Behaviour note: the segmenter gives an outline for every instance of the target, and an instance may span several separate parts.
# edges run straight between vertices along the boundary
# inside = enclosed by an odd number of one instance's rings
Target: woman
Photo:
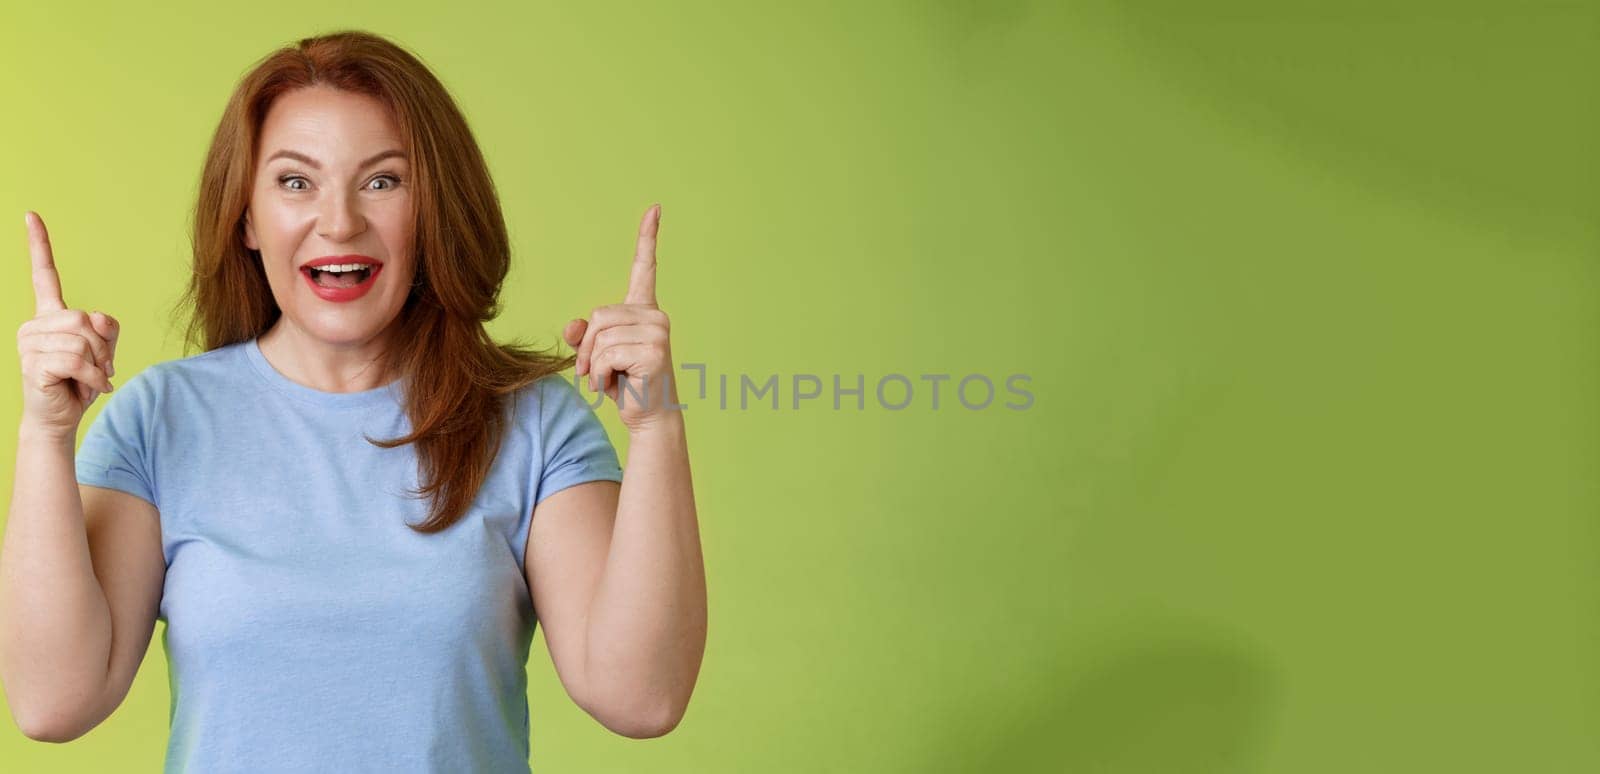
[[[14,718],[30,738],[66,742],[94,728],[124,699],[159,617],[174,682],[167,770],[528,771],[529,736],[525,665],[536,619],[542,623],[558,677],[573,700],[607,728],[632,738],[663,735],[680,721],[697,678],[705,641],[705,583],[683,424],[672,385],[668,321],[654,301],[657,206],[644,215],[624,303],[598,307],[563,332],[576,354],[559,357],[490,341],[482,324],[495,317],[509,258],[508,238],[486,166],[464,119],[439,81],[412,55],[373,34],[345,32],[302,40],[265,58],[242,80],[224,112],[205,162],[194,226],[189,335],[205,352],[148,367],[113,393],[74,456],[72,443],[86,406],[111,385],[119,323],[109,315],[66,308],[44,224],[28,213],[37,313],[18,330],[25,392],[14,495],[0,563],[0,669]],[[603,427],[560,372],[570,366],[617,402],[631,451],[625,476]]]

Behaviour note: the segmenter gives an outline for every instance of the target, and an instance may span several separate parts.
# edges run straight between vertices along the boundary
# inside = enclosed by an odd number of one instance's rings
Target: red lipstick
[[[351,254],[350,255],[326,256],[311,260],[301,266],[299,270],[313,293],[324,300],[332,302],[347,302],[361,298],[374,286],[376,278],[381,272],[383,263],[365,255]],[[337,264],[369,264],[368,276],[359,284],[349,287],[325,287],[316,283],[313,277],[312,268]]]

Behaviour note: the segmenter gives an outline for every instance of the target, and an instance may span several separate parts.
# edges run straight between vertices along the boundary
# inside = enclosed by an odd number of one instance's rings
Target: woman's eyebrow
[[[267,158],[267,163],[279,158],[286,158],[298,161],[318,170],[322,168],[319,162],[307,155],[293,150],[283,149],[276,152]],[[390,157],[398,157],[404,159],[405,155],[401,150],[391,149],[380,152],[361,163],[357,168],[362,169]]]

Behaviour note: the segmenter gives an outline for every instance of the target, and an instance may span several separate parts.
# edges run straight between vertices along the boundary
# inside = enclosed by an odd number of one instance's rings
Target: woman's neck
[[[263,355],[274,368],[292,381],[324,392],[339,393],[359,392],[386,386],[392,379],[380,372],[385,338],[383,334],[364,341],[330,342],[311,335],[281,317],[270,329],[259,337],[258,343]]]

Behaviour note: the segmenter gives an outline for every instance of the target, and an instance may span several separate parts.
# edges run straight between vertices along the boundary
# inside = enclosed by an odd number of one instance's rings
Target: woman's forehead
[[[287,93],[274,100],[263,123],[261,135],[264,150],[270,154],[280,145],[305,153],[315,150],[325,156],[352,157],[347,160],[362,160],[370,154],[400,144],[400,134],[391,112],[383,102],[371,96],[324,88],[309,88]]]

